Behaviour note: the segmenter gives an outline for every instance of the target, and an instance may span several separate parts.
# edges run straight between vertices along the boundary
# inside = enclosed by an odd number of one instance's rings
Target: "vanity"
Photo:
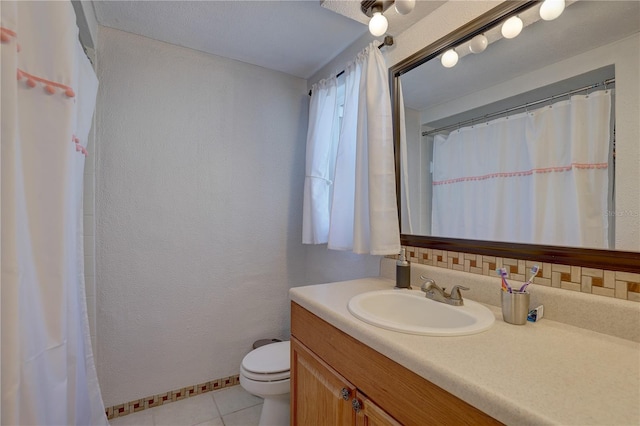
[[[352,337],[292,301],[291,310],[292,315],[291,364],[293,404],[292,424],[388,425],[411,424],[500,424],[496,420]]]
[[[290,289],[291,323],[292,424],[553,424],[636,425],[640,422],[640,344],[635,341],[589,330],[545,318],[538,322],[517,326],[505,323],[498,305],[484,304],[495,314],[495,322],[489,330],[473,335],[447,337],[412,335],[384,329],[363,322],[349,312],[347,304],[352,297],[366,292],[391,289],[394,285],[389,259],[383,259],[383,276]],[[500,293],[499,280],[488,277],[470,277],[479,284],[468,292],[469,299]],[[628,302],[625,306],[636,320],[640,313],[634,302]],[[421,271],[411,271],[414,277],[439,269],[420,265]],[[446,270],[452,281],[469,274]],[[608,315],[603,311],[593,315]],[[447,279],[439,278],[444,285]]]

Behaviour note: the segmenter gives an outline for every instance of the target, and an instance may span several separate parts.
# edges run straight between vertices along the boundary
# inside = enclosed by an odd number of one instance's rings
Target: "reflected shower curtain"
[[[74,11],[70,2],[3,2],[1,13],[2,56],[1,171],[1,345],[2,367],[1,375],[2,425],[94,425],[107,424],[92,355],[84,289],[82,216],[82,195],[85,149],[97,92],[97,79],[79,43]]]
[[[451,132],[448,136],[436,135],[434,147],[433,202],[432,232],[434,236],[608,249],[608,219],[607,215],[611,101],[611,91],[606,90],[582,96],[574,96],[567,100],[530,112],[523,113]]]

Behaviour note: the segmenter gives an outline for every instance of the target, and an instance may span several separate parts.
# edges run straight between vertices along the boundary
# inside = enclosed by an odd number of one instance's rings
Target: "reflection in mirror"
[[[406,132],[401,139],[406,145],[401,177],[402,234],[559,246],[640,251],[640,194],[637,185],[638,180],[640,92],[638,86],[638,53],[640,49],[640,1],[579,1],[568,3],[563,15],[552,21],[540,20],[538,5],[518,14],[524,23],[522,33],[513,39],[503,39],[499,25],[485,31],[486,49],[481,37],[456,45],[459,62],[453,68],[445,68],[437,57],[399,76]]]

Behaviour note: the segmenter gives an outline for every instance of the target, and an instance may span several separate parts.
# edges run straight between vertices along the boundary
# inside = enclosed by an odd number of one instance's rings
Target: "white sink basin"
[[[476,302],[466,299],[463,306],[453,306],[427,299],[424,292],[417,290],[380,290],[360,294],[351,298],[348,304],[349,311],[357,318],[375,326],[394,331],[412,334],[436,336],[458,336],[479,333],[488,329],[493,325],[495,318],[493,313],[486,307]]]

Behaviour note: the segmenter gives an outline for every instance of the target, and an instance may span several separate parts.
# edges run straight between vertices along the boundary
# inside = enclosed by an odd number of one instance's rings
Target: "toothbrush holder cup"
[[[501,291],[502,311],[504,321],[511,324],[518,325],[522,325],[526,324],[528,312],[529,312],[530,298],[530,294],[527,292],[521,292],[515,291],[511,293],[505,291]]]

